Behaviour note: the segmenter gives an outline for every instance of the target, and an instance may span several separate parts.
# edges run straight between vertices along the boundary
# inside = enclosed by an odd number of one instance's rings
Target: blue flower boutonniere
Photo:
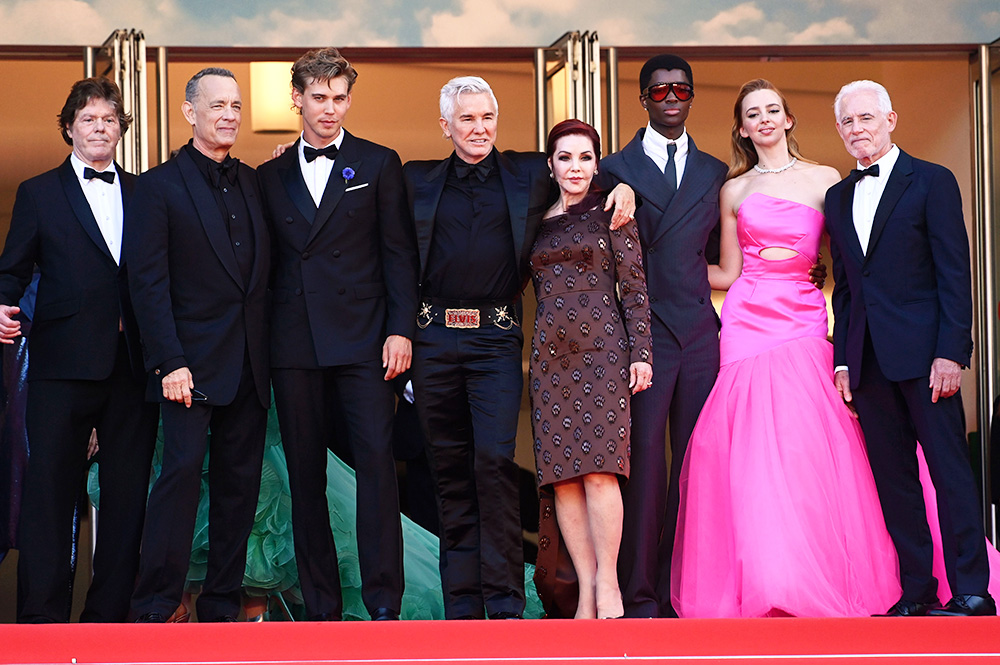
[[[355,172],[351,167],[347,167],[343,169],[341,174],[346,184],[355,177]]]

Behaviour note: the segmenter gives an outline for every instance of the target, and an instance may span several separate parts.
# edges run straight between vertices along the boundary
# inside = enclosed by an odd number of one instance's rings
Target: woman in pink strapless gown
[[[809,280],[808,269],[816,261],[824,227],[822,207],[825,190],[840,178],[834,169],[803,162],[788,135],[795,123],[782,96],[764,81],[744,85],[736,104],[734,142],[751,143],[752,160],[745,157],[722,190],[722,258],[719,269],[709,269],[713,288],[730,288],[722,309],[721,370],[691,438],[680,478],[681,505],[672,569],[673,606],[681,617],[864,616],[883,611],[900,597],[895,549],[886,530],[860,429],[833,384],[833,347],[828,341],[826,298]]]
[[[884,523],[860,427],[833,385],[833,347],[828,341],[826,298],[809,281],[808,270],[816,260],[824,226],[822,207],[826,189],[840,178],[832,168],[802,162],[792,132],[795,122],[782,95],[766,80],[745,83],[736,101],[733,135],[734,165],[722,190],[722,256],[719,267],[708,267],[712,288],[729,289],[722,309],[721,369],[691,438],[680,476],[681,503],[672,563],[672,604],[680,617],[867,616],[886,611],[901,595],[896,554]],[[950,597],[944,569],[934,492],[922,455],[917,453],[934,548],[934,568],[942,600]],[[1000,555],[990,546],[991,595],[1000,591]]]

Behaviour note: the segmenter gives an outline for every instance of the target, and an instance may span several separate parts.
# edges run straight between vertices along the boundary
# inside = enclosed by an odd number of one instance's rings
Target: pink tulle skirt
[[[860,428],[842,401],[832,381],[832,346],[821,337],[804,337],[723,366],[692,435],[680,477],[681,504],[672,564],[672,604],[680,617],[753,617],[786,615],[812,617],[866,616],[884,611],[900,598],[896,553],[884,523]]]

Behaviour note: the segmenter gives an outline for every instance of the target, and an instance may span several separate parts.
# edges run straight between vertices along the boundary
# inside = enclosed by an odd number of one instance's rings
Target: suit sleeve
[[[630,353],[630,362],[644,362],[652,364],[652,350],[648,301],[645,274],[642,262],[642,255],[637,225],[634,219],[617,230],[609,232],[614,256],[617,284],[624,325],[628,334],[628,342]]]
[[[414,336],[418,302],[418,263],[415,233],[409,212],[400,158],[395,151],[389,151],[385,159],[379,176],[378,193],[378,218],[382,256],[383,278],[386,286],[388,310],[387,335],[400,335],[412,340]]]
[[[16,306],[31,280],[38,253],[38,233],[39,213],[35,197],[26,183],[22,183],[18,188],[12,213],[11,222],[2,255],[0,255],[0,304]]]
[[[834,352],[834,367],[847,365],[847,342],[851,305],[851,295],[845,268],[839,245],[831,236],[830,249],[834,283],[831,301],[834,315],[833,340]],[[825,207],[829,220],[835,223],[839,217],[836,200],[839,190],[836,186],[827,192]]]
[[[936,169],[928,190],[926,209],[927,233],[936,276],[939,305],[938,333],[935,357],[946,358],[965,366],[969,366],[972,350],[971,328],[972,323],[971,269],[968,237],[963,216],[960,190],[954,175],[944,167]]]
[[[149,177],[140,177],[126,218],[124,247],[128,258],[130,292],[142,342],[146,371],[159,369],[162,376],[188,364],[176,331],[170,292],[169,261],[169,215],[163,184],[152,181]]]

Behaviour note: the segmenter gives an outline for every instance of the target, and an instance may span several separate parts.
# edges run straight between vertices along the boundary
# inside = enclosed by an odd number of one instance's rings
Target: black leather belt
[[[485,302],[481,301],[453,301],[423,298],[418,311],[417,324],[422,329],[433,323],[440,324],[450,328],[475,329],[493,325],[507,331],[520,324],[516,316],[516,309],[513,303],[498,301]]]

